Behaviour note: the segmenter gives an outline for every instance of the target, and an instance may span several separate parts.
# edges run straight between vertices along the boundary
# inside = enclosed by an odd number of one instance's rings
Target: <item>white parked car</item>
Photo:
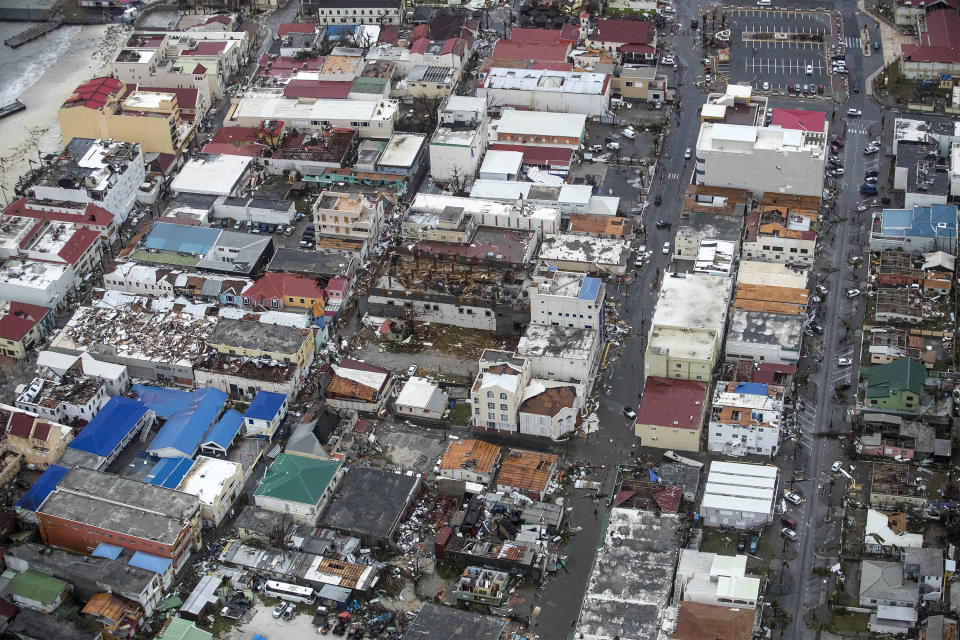
[[[629,126],[622,131],[622,135],[626,138],[632,140],[636,138],[636,131]]]
[[[692,156],[692,152],[691,148],[687,148],[685,149],[684,158],[689,160]]]
[[[833,463],[831,467],[831,471],[835,473],[839,472],[841,470],[842,466],[842,462],[838,460]]]
[[[668,241],[664,243],[662,253],[668,256],[671,252],[671,243]]]
[[[784,526],[781,530],[781,535],[791,541],[795,542],[799,539],[799,535],[794,530]]]
[[[762,84],[762,90],[765,91],[769,91],[770,89],[770,83],[766,81],[765,80]]]
[[[784,495],[784,499],[793,504],[798,505],[802,503],[802,499],[800,495],[794,492],[788,492]]]
[[[837,361],[838,366],[849,366],[852,364],[852,360],[848,358],[843,357],[839,357]]]
[[[410,377],[414,376],[416,374],[418,367],[414,364],[415,365],[410,365],[410,366],[407,371],[407,376]]]
[[[862,112],[860,110],[851,108],[852,109],[848,109],[847,114],[850,117],[860,117],[862,116]]]
[[[851,289],[847,290],[846,294],[848,298],[854,298],[860,295],[861,291],[858,289],[853,288],[855,289]]]
[[[619,150],[621,145],[617,142],[613,141],[612,142],[608,142],[606,146],[608,150]]]

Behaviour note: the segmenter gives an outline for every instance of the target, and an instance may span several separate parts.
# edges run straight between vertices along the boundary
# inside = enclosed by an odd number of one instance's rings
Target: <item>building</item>
[[[375,163],[373,168],[376,173],[392,176],[399,176],[403,178],[407,190],[412,192],[418,187],[427,168],[428,160],[428,139],[425,134],[401,132],[395,132],[386,143]]]
[[[779,477],[778,468],[769,465],[748,464],[712,461],[708,472],[705,489],[700,508],[700,513],[704,519],[705,526],[743,530],[757,530],[772,522],[776,503],[779,498],[777,490]]]
[[[196,496],[76,466],[64,476],[55,490],[46,498],[37,511],[37,519],[42,540],[46,544],[88,554],[104,542],[134,551],[168,560],[177,572],[185,565],[192,552],[200,548],[199,527],[200,504]]]
[[[905,550],[912,548],[920,548],[923,544],[923,534],[906,532],[906,514],[900,513],[883,512],[870,508],[867,512],[864,540],[864,545],[867,553],[878,555],[893,555],[898,558]]]
[[[420,478],[367,467],[349,467],[318,520],[319,525],[360,539],[364,546],[388,547],[392,545],[401,521],[409,512],[420,490]]]
[[[400,86],[405,89],[406,95],[413,99],[442,99],[451,95],[458,79],[459,73],[459,67],[415,65],[410,70]]]
[[[516,180],[521,175],[522,169],[523,154],[519,151],[491,150],[486,153],[478,175],[479,179],[486,180]]]
[[[237,277],[250,276],[264,265],[272,253],[272,238],[217,228],[184,225],[161,221],[153,223],[139,248],[129,254],[128,259],[144,264],[155,264],[178,268],[188,268],[229,274]]]
[[[195,135],[199,120],[184,119],[176,92],[172,90],[140,90],[137,86],[109,77],[97,77],[77,87],[60,108],[58,115],[63,141],[67,143],[76,138],[106,139],[130,143],[138,143],[145,153],[165,153],[179,156]]]
[[[213,640],[213,634],[198,628],[195,623],[176,616],[167,619],[164,623],[159,636],[166,640]]]
[[[402,18],[403,3],[398,0],[349,0],[346,4],[329,0],[305,0],[302,10],[307,15],[316,15],[320,25],[361,25],[368,24],[372,25],[401,24]]]
[[[586,115],[574,113],[557,113],[538,111],[504,110],[499,120],[493,121],[490,126],[491,135],[490,143],[543,146],[576,149],[580,146],[585,134]]]
[[[805,319],[804,315],[790,315],[760,311],[748,311],[734,308],[731,313],[726,339],[725,354],[727,361],[750,360],[757,363],[764,362],[794,365],[799,361]]]
[[[657,30],[653,22],[645,20],[641,21],[609,19],[598,19],[596,28],[589,35],[584,38],[584,43],[589,47],[601,50],[618,58],[622,63],[638,63],[652,64],[656,57],[657,43]]]
[[[0,403],[0,425],[5,431],[4,450],[23,456],[23,463],[34,466],[42,470],[47,468],[61,457],[67,446],[75,438],[71,427],[43,418],[36,414]]]
[[[538,257],[541,262],[546,262],[560,270],[594,274],[620,276],[626,275],[630,249],[629,244],[622,239],[593,238],[568,234],[558,234],[544,240]]]
[[[675,601],[680,603],[681,608],[688,602],[717,607],[741,607],[746,610],[754,611],[760,599],[761,579],[746,575],[747,555],[728,556],[698,551],[691,548],[681,549],[675,580],[674,593]]]
[[[783,415],[783,403],[785,392],[784,387],[748,382],[718,382],[715,389],[708,428],[708,447],[710,451],[722,453],[729,456],[758,455],[774,456],[778,452],[780,432],[779,426]]]
[[[519,432],[523,434],[547,437],[556,440],[567,434],[572,434],[577,428],[581,421],[580,411],[583,405],[583,401],[576,385],[567,385],[550,381],[542,381],[533,379],[525,392],[518,409]]]
[[[200,517],[205,526],[217,527],[232,510],[234,501],[243,490],[243,476],[241,465],[235,462],[201,455],[197,457],[178,485],[177,490],[197,497],[200,503]]]
[[[450,442],[439,462],[439,477],[478,483],[488,486],[492,480],[501,460],[501,451],[498,446],[481,440],[473,439],[463,439]]]
[[[283,453],[279,455],[268,468],[254,495],[255,504],[259,507],[275,513],[287,514],[296,522],[313,527],[319,513],[323,510],[333,494],[336,486],[346,472],[339,462],[311,458]]]
[[[902,54],[899,61],[900,71],[904,77],[913,80],[927,80],[937,81],[945,77],[960,75],[960,42],[957,35],[960,31],[960,19],[955,6],[944,6],[947,2],[934,2],[929,5],[940,5],[940,8],[928,12],[923,20],[917,22],[925,27],[919,34],[919,44],[903,45],[901,49]],[[918,4],[920,11],[924,10],[922,4]]]
[[[510,449],[504,457],[496,478],[496,484],[497,490],[506,493],[517,492],[536,501],[542,501],[547,494],[552,493],[551,485],[557,470],[558,455],[518,449]]]
[[[28,569],[15,575],[10,582],[10,596],[14,604],[23,608],[27,608],[49,614],[59,607],[69,596],[72,588],[68,583],[38,571]]]
[[[303,100],[296,98],[289,98],[277,93],[262,91],[252,91],[240,96],[234,103],[224,124],[228,126],[256,127],[263,121],[282,121],[286,130],[293,130],[312,134],[323,134],[328,127],[356,129],[362,138],[387,139],[392,135],[398,108],[397,101],[388,99],[372,100],[352,100],[330,99]]]
[[[646,380],[637,413],[634,430],[642,446],[654,448],[696,452],[700,450],[701,432],[707,416],[708,385],[701,382],[650,376]]]
[[[383,206],[379,199],[368,199],[365,195],[358,193],[346,193],[323,191],[313,205],[313,217],[318,235],[354,240],[372,245],[379,236],[383,215]]]
[[[860,606],[872,609],[883,606],[915,608],[919,602],[919,587],[917,582],[906,578],[903,565],[900,561],[895,562],[867,559],[861,563],[860,590]]]
[[[428,379],[414,376],[409,379],[403,386],[394,404],[396,411],[399,415],[440,420],[448,410],[449,399],[448,395],[440,389],[438,385]]]
[[[933,548],[929,547],[923,548],[914,547],[905,549],[903,556],[904,573],[906,578],[918,582],[921,599],[925,601],[941,601],[943,597],[944,563],[944,550],[940,548]]]
[[[419,240],[468,244],[473,241],[479,227],[533,231],[542,237],[559,233],[561,220],[560,212],[555,206],[513,201],[509,203],[493,202],[481,199],[424,193],[417,193],[402,222],[401,231],[404,237]]]
[[[703,122],[696,145],[695,183],[701,185],[750,189],[755,193],[767,192],[817,196],[822,195],[824,170],[827,154],[827,132],[805,131],[790,129]]]
[[[256,394],[244,414],[245,437],[264,437],[271,440],[287,415],[288,407],[288,397],[283,394],[260,390]]]
[[[242,291],[243,305],[263,310],[274,310],[288,308],[310,310],[314,316],[321,316],[326,302],[326,292],[316,279],[296,274],[287,273],[267,272]]]
[[[254,167],[252,158],[245,156],[226,154],[205,154],[187,161],[170,184],[171,191],[177,195],[188,194],[197,195],[220,196],[227,198],[239,195],[241,190],[247,188]],[[238,203],[224,200],[226,210],[222,213],[234,213]],[[283,217],[282,221],[289,222],[289,218]],[[290,207],[284,203],[283,207]]]
[[[894,189],[904,191],[904,208],[909,209],[917,206],[946,205],[951,192],[951,178],[949,170],[949,159],[940,154],[940,146],[937,140],[932,139],[921,142],[906,140],[898,140],[894,172]]]
[[[928,495],[927,486],[923,478],[916,475],[916,469],[910,465],[900,463],[874,462],[872,470],[870,488],[870,506],[888,510],[905,511],[922,508],[926,503]]]
[[[74,229],[89,229],[98,232],[102,241],[108,246],[112,245],[116,239],[120,222],[115,215],[101,205],[90,202],[75,202],[71,200],[59,200],[28,198],[21,198],[14,201],[4,210],[2,220],[6,237],[0,244],[0,255],[7,257],[14,255],[19,247],[10,247],[12,251],[7,251],[9,240],[15,239],[18,243],[26,236],[21,234],[21,228],[25,232],[28,227],[17,224],[16,218],[54,223],[69,223]],[[83,198],[79,190],[64,189],[68,192],[59,195],[71,198]],[[123,209],[125,205],[122,201],[113,204],[114,208]],[[107,198],[112,199],[112,194],[120,191],[107,190]],[[82,139],[75,139],[71,144],[78,145],[82,143]]]
[[[530,300],[530,323],[534,324],[585,329],[598,329],[605,325],[605,285],[602,279],[573,272],[565,272],[546,265],[542,265],[535,271],[532,285],[529,290]]]
[[[507,572],[487,570],[479,567],[466,567],[458,580],[456,592],[457,601],[468,602],[476,602],[499,607],[506,595],[506,591],[510,576]]]
[[[94,595],[81,611],[82,614],[89,616],[101,626],[101,634],[105,640],[118,640],[131,638],[140,627],[143,619],[142,609],[134,602],[115,595],[101,592]]]
[[[861,370],[861,377],[864,382],[864,404],[873,409],[893,412],[918,413],[920,409],[920,403],[926,378],[926,369],[922,363],[910,358],[898,358],[887,364],[868,367]]]
[[[422,606],[403,637],[406,640],[434,640],[441,629],[446,640],[499,640],[507,624],[502,618],[480,614],[448,606],[426,602]]]
[[[900,250],[912,253],[927,253],[935,251],[942,251],[952,254],[956,252],[957,242],[957,207],[953,205],[933,205],[929,206],[915,206],[911,209],[885,209],[881,212],[874,214],[870,238],[870,251]]]
[[[156,419],[156,414],[142,401],[117,396],[110,398],[102,408],[69,444],[60,462],[64,465],[83,464],[92,469],[103,469],[113,462],[124,448],[145,430],[149,432]]]
[[[592,214],[570,213],[570,235],[578,235],[587,237],[631,240],[633,235],[633,221],[628,218],[603,214]]]
[[[704,640],[708,634],[712,640],[747,640],[752,637],[758,615],[753,609],[735,606],[720,606],[684,601],[677,604],[676,622],[673,631],[667,636],[672,640]]]
[[[794,211],[787,207],[765,207],[751,211],[747,216],[745,228],[746,232],[742,242],[742,255],[744,259],[793,265],[812,266],[816,256],[817,233],[812,229],[812,223],[816,220],[817,208],[810,210]]]
[[[610,510],[609,519],[589,577],[587,590],[574,629],[575,636],[583,635],[591,639],[619,637],[625,640],[656,638],[666,622],[673,573],[677,563],[678,550],[677,537],[680,524],[678,515],[635,509],[614,507]]]
[[[677,274],[664,278],[651,322],[644,365],[644,375],[677,379],[709,382],[720,352],[732,284],[731,279],[702,274]]]
[[[430,173],[433,180],[442,184],[453,183],[459,188],[464,188],[472,182],[488,146],[486,100],[478,97],[450,96],[439,107],[438,124],[430,141],[429,151],[430,157]]]
[[[532,375],[529,361],[510,352],[485,350],[479,361],[479,371],[470,392],[470,400],[473,407],[472,425],[498,431],[517,432],[519,427],[518,422],[518,409],[524,393]]]
[[[590,117],[605,115],[609,108],[611,89],[611,75],[604,73],[593,73],[577,71],[558,71],[543,69],[518,69],[493,67],[487,72],[485,78],[478,83],[476,96],[486,98],[490,105],[501,107],[511,107],[541,111],[584,114]]]
[[[668,79],[666,75],[657,73],[657,67],[638,64],[629,64],[615,67],[614,74],[611,78],[611,97],[627,101],[653,102],[665,100],[667,95]]]
[[[36,345],[44,340],[53,325],[54,315],[49,308],[15,301],[5,300],[0,302],[0,353],[14,359],[23,359]]]
[[[393,377],[389,370],[355,360],[345,358],[332,366],[333,374],[326,388],[325,397],[328,405],[335,408],[376,413],[381,409],[389,396],[393,385]]]
[[[531,324],[526,329],[517,346],[517,355],[529,362],[531,375],[537,377],[555,381],[590,384],[598,368],[603,342],[598,331],[588,328],[575,328],[549,325]]]

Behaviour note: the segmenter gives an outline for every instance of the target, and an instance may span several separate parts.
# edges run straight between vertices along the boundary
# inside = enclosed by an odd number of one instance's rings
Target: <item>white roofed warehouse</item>
[[[700,510],[705,526],[729,528],[744,530],[758,529],[771,523],[778,495],[777,491],[779,476],[779,471],[776,466],[714,461],[710,466]]]

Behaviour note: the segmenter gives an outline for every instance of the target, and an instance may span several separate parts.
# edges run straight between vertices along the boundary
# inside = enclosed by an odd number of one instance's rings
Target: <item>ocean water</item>
[[[58,64],[72,64],[63,57],[69,49],[72,41],[81,31],[82,27],[73,25],[63,26],[48,34],[14,49],[2,44],[4,40],[30,27],[36,23],[18,22],[0,22],[0,105],[4,105],[18,98],[30,87],[38,81],[46,70]]]

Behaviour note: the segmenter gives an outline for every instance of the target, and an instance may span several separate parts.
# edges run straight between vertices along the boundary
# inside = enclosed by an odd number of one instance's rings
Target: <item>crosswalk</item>
[[[845,43],[848,49],[856,49],[860,48],[861,44],[861,39],[858,37],[845,37]]]
[[[848,134],[859,135],[869,135],[869,127],[866,125],[854,125],[852,126],[848,126],[847,131]]]
[[[676,180],[680,179],[682,173],[678,172],[672,172],[668,174],[668,179],[671,180]]]

